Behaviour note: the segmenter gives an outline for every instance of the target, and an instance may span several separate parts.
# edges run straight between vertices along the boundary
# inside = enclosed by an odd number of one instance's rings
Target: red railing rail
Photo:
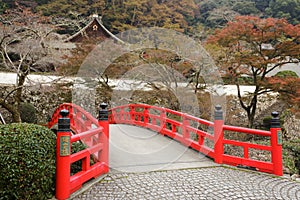
[[[224,125],[223,114],[221,106],[216,106],[214,123],[212,122],[183,113],[166,108],[142,104],[130,104],[126,105],[120,106],[111,109],[109,116],[109,122],[119,124],[128,124],[135,125],[150,129],[174,139],[180,142],[184,145],[194,149],[214,159],[215,162],[221,164],[227,164],[235,166],[245,166],[254,168],[259,171],[271,173],[282,176],[282,157],[281,134],[280,124],[278,116],[278,113],[272,113],[273,118],[271,122],[271,127],[270,131],[266,131],[232,126]],[[230,132],[235,132],[248,134],[263,137],[267,141],[269,141],[269,145],[257,144],[250,141],[239,141],[225,138],[224,133],[230,134]],[[269,152],[271,153],[271,160],[269,161],[258,160],[249,156],[249,150],[251,149]],[[243,151],[243,155],[230,155],[224,152],[224,147],[228,145],[235,147],[242,147]]]
[[[66,103],[59,106],[55,111],[50,122],[48,124],[48,128],[52,128],[56,124],[58,124],[56,151],[56,199],[68,199],[72,193],[81,188],[82,184],[91,179],[109,172],[109,168],[108,153],[109,131],[108,113],[106,107],[108,106],[104,104],[100,105],[102,109],[99,112],[99,120],[96,119],[90,114],[75,104]],[[82,141],[87,147],[87,148],[77,153],[71,154],[72,143]],[[81,171],[71,176],[70,165],[80,160],[82,161]],[[91,156],[95,163],[92,166],[90,161]]]

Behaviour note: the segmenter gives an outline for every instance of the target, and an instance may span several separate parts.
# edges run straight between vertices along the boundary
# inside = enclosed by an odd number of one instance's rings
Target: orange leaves
[[[234,21],[228,23],[227,26],[220,30],[217,30],[214,35],[208,38],[207,42],[211,44],[216,44],[226,49],[226,54],[231,56],[236,60],[238,60],[255,67],[260,68],[259,61],[263,67],[269,64],[278,63],[287,58],[299,58],[300,54],[300,25],[295,26],[290,24],[284,19],[279,19],[271,18],[263,19],[253,16],[237,16]]]
[[[285,99],[291,104],[300,106],[300,78],[290,77],[278,77],[274,76],[276,77],[271,77],[267,79],[268,81],[269,87],[270,87],[274,90],[281,93],[284,99]]]
[[[261,19],[259,17],[249,16],[237,16],[233,22],[229,22],[226,27],[221,30],[216,31],[214,35],[208,41],[217,41],[222,45],[230,45],[233,41],[237,42],[239,40],[243,40],[248,42],[252,41],[256,41],[258,43],[276,42],[287,37],[292,37],[290,38],[296,37],[300,35],[300,25],[294,26],[290,24],[284,19],[277,19],[273,18]]]

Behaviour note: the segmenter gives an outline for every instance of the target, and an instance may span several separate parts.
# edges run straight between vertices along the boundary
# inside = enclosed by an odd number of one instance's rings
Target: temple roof
[[[92,20],[83,28],[73,35],[65,40],[65,42],[73,42],[78,43],[89,40],[103,40],[108,38],[112,38],[116,41],[123,43],[125,43],[124,42],[113,34],[104,26],[100,17],[96,14],[92,16]]]

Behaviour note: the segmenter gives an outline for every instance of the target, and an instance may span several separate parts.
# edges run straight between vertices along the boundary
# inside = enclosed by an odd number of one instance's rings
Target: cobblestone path
[[[122,200],[159,199],[173,199],[226,200],[300,200],[300,183],[266,174],[224,167],[213,167],[209,168],[188,169],[180,170],[162,171],[139,173],[110,173],[103,179],[88,190],[72,199],[75,200],[91,199],[106,200],[117,199]]]

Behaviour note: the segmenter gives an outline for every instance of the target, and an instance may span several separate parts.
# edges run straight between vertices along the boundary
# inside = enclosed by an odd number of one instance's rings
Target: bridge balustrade
[[[282,169],[282,155],[281,132],[278,113],[272,113],[273,118],[271,122],[271,129],[268,131],[225,125],[224,126],[223,113],[220,106],[216,106],[214,123],[212,122],[183,113],[166,108],[141,104],[129,104],[116,107],[111,109],[109,119],[110,123],[135,125],[150,129],[161,134],[174,139],[180,142],[184,145],[196,150],[212,158],[216,163],[223,164],[227,164],[235,166],[248,167],[264,172],[272,173],[280,176],[283,174]],[[256,137],[262,137],[265,142],[270,144],[257,144],[253,141],[242,141],[231,139],[224,137],[224,134],[229,135],[234,133],[252,135]],[[250,150],[257,151],[263,151],[271,154],[269,161],[261,160],[258,158],[252,158],[248,155]],[[229,146],[236,148],[241,148],[241,155],[230,155],[224,148]]]
[[[50,122],[48,123],[48,127],[51,128],[56,124],[58,124],[56,151],[56,199],[68,199],[72,193],[81,188],[82,184],[91,179],[102,175],[109,172],[108,149],[109,126],[107,118],[102,116],[107,114],[106,106],[102,105],[102,110],[99,111],[99,120],[96,119],[90,114],[77,105],[65,103],[59,106],[55,111]],[[86,149],[72,154],[71,149],[72,143],[79,142],[79,141],[86,145]],[[75,174],[71,175],[71,165],[81,160],[81,170]],[[91,158],[92,158],[94,162],[91,166]]]

